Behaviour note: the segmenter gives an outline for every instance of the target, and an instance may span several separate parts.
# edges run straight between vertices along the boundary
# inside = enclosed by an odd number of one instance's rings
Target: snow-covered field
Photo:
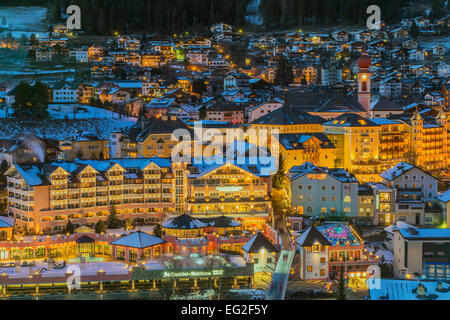
[[[256,289],[232,289],[231,288],[230,293],[239,295],[240,296],[247,297],[249,301],[250,300],[264,300],[266,296],[266,292],[264,290]]]
[[[5,8],[0,8],[0,28],[5,29],[0,35],[0,37],[4,36],[8,33],[11,32],[14,38],[20,38],[23,33],[29,38],[33,32],[38,37],[48,37],[47,30],[45,23],[43,21],[46,17],[47,9],[42,7],[7,7]],[[3,21],[3,17],[5,17],[5,21]]]
[[[49,105],[50,119],[34,121],[8,120],[4,119],[6,115],[6,108],[0,109],[0,126],[2,129],[0,132],[0,139],[4,139],[11,138],[19,134],[32,134],[41,137],[45,134],[46,138],[59,139],[74,135],[81,130],[84,132],[94,134],[106,139],[110,137],[111,132],[121,129],[126,129],[136,123],[136,119],[122,116],[116,113],[103,109],[89,106],[79,105]],[[8,109],[8,116],[12,115],[13,110]],[[78,111],[74,113],[74,106]]]
[[[444,47],[448,50],[450,50],[450,36],[446,36],[444,37],[439,37],[428,40],[420,41],[420,45],[425,49],[428,49],[434,46],[439,45]]]
[[[38,262],[35,266],[29,267],[21,267],[18,273],[15,267],[0,268],[0,274],[6,273],[10,278],[24,278],[36,272],[41,272],[42,277],[63,276],[66,272],[68,267],[74,265],[80,267],[81,275],[96,275],[99,270],[103,270],[107,274],[127,274],[129,269],[128,265],[124,263],[114,262],[101,262],[85,263],[83,269],[79,263],[69,264],[64,268],[51,270],[48,270],[48,263]]]
[[[374,253],[375,256],[378,256],[381,260],[381,257],[384,257],[384,260],[388,263],[393,263],[394,259],[394,257],[393,252],[385,248],[378,246],[375,247],[367,246],[367,250],[370,254],[370,252]]]
[[[0,70],[0,75],[13,75],[17,76],[24,75],[34,75],[49,74],[68,73],[75,73],[75,69],[64,69],[50,70],[34,69],[31,71],[20,71]]]
[[[414,292],[418,285],[420,281],[412,280],[406,280],[384,279],[380,279],[380,289],[370,289],[370,300],[419,300],[416,293]],[[443,290],[449,290],[449,292],[440,292],[436,291],[437,286],[437,282],[431,281],[432,282],[424,281],[420,282],[425,286],[426,290],[426,295],[437,295],[436,300],[450,300],[450,287],[447,283],[443,283]]]

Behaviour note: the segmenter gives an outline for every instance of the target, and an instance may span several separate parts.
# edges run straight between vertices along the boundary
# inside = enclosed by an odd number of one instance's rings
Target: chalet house
[[[372,35],[370,31],[360,31],[353,34],[353,37],[355,41],[362,41],[360,42],[371,41],[372,39]]]
[[[331,36],[333,40],[341,42],[348,42],[349,40],[349,33],[345,31],[336,31],[332,33]]]
[[[67,84],[61,84],[63,85],[58,85],[53,88],[53,102],[58,103],[73,103],[78,101],[78,87],[72,87],[71,85]]]
[[[121,49],[128,51],[136,51],[140,50],[140,40],[137,39],[133,37],[127,36],[122,36],[118,38],[117,42],[117,46],[120,50]]]
[[[103,55],[103,47],[99,45],[94,44],[88,47],[88,57],[89,61],[100,61]]]
[[[218,33],[213,36],[213,40],[216,42],[232,42],[233,39],[232,34],[228,33]]]
[[[35,60],[38,62],[45,62],[52,61],[53,53],[54,55],[53,50],[47,48],[41,49],[43,48],[37,48],[35,52]]]
[[[275,37],[266,35],[267,36],[263,36],[258,39],[258,46],[261,47],[272,47],[277,45],[277,41]]]
[[[410,39],[408,40],[407,40],[403,42],[402,43],[402,47],[408,49],[417,49],[418,47],[418,42],[416,40]]]
[[[410,73],[415,75],[416,77],[428,74],[431,72],[431,68],[425,65],[412,65],[410,68]]]
[[[249,109],[247,113],[248,121],[249,123],[254,121],[260,118],[261,117],[266,115],[282,107],[284,102],[280,99],[279,98],[275,98],[273,99],[268,101]]]
[[[423,50],[419,50],[415,49],[417,50],[411,50],[409,53],[409,58],[410,60],[419,61],[423,61],[425,60],[425,56],[426,52]]]
[[[158,68],[167,64],[167,60],[165,56],[161,53],[151,52],[153,53],[143,53],[142,52],[140,62],[141,60],[141,66],[144,67]]]
[[[225,122],[229,122],[233,124],[244,124],[244,109],[235,104],[225,103],[217,103],[213,106],[207,108],[206,112],[207,116],[207,120],[221,121]]]
[[[210,31],[213,33],[231,33],[232,31],[232,26],[224,23],[219,23],[214,25],[213,24],[210,28]]]
[[[69,53],[69,60],[75,61],[79,63],[86,63],[89,61],[88,56],[88,49],[82,48],[78,48],[80,49],[70,50]]]
[[[224,78],[224,90],[242,89],[247,88],[249,87],[249,83],[250,77],[249,78],[246,74],[240,73],[231,73]]]
[[[67,37],[68,33],[68,29],[66,25],[64,24],[57,24],[53,26],[53,29],[51,34],[53,38]]]
[[[393,30],[391,33],[391,35],[394,40],[400,40],[398,41],[405,40],[409,39],[409,33],[406,29],[402,28],[400,28]]]
[[[208,66],[208,52],[207,50],[197,49],[191,49],[186,53],[186,57],[189,59],[189,63],[195,65],[199,65]]]

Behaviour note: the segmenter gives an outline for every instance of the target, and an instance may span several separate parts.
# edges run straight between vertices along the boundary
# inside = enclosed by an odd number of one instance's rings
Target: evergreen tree
[[[37,39],[35,34],[33,34],[35,33],[31,34],[30,39],[30,45],[33,46],[39,45],[39,43]]]
[[[206,87],[205,80],[202,78],[198,78],[194,80],[192,84],[192,92],[197,94],[199,95],[203,95],[204,91],[205,93],[207,89]]]
[[[5,175],[4,174],[7,170],[9,166],[6,160],[2,160],[2,162],[0,164],[0,191],[2,187],[2,186],[6,186],[6,184],[7,180]]]
[[[276,71],[274,82],[275,85],[279,85],[285,87],[292,83],[294,78],[294,77],[291,64],[283,57],[285,56],[280,56],[278,63],[278,65]]]
[[[286,178],[285,174],[286,170],[285,161],[280,152],[279,157],[279,163],[277,172],[275,174],[272,179],[272,187],[277,190],[281,190],[285,188],[285,184]]]
[[[122,221],[117,217],[117,213],[116,209],[114,205],[112,205],[110,209],[110,213],[107,220],[107,227],[110,229],[117,229],[122,227]]]
[[[161,226],[158,222],[158,224],[156,224],[153,230],[153,233],[156,237],[161,238],[162,238],[163,234],[163,231]]]
[[[74,228],[73,223],[72,225],[70,218],[69,220],[64,231],[64,233],[66,233],[73,234],[74,232]]]
[[[97,234],[106,233],[107,229],[107,225],[106,224],[103,220],[99,220],[96,224],[95,227],[95,231]]]
[[[42,118],[48,116],[47,106],[48,108],[49,98],[48,88],[40,82],[36,82],[34,86],[29,85],[26,81],[21,81],[16,89],[15,98],[15,103],[13,104],[14,110],[14,115],[17,117],[21,117]]]
[[[419,35],[419,29],[415,21],[413,20],[412,24],[409,31],[409,35],[414,39],[417,39]]]
[[[386,261],[383,256],[382,255],[379,261],[378,266],[380,269],[380,276],[383,278],[388,278],[393,276],[391,268],[389,264],[388,265]]]
[[[340,275],[338,282],[338,286],[336,298],[338,300],[346,300],[346,287],[343,270],[341,270]]]

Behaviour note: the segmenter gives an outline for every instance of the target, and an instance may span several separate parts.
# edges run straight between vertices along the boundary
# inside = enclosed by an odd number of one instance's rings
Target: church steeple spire
[[[371,92],[371,81],[370,83],[371,76],[371,72],[368,70],[371,65],[371,60],[367,53],[364,45],[363,51],[358,61],[359,70],[358,77],[358,100],[361,105],[366,111],[368,113],[370,112]]]

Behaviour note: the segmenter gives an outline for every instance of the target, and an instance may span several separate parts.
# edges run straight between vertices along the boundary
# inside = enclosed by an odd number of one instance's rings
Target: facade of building
[[[378,173],[372,164],[378,159],[379,134],[378,133],[379,128],[377,124],[356,114],[344,114],[332,120],[323,124],[323,131],[336,148],[336,167],[341,167],[355,174],[361,182],[377,181],[378,177]]]
[[[259,232],[254,236],[246,243],[242,246],[242,250],[244,253],[244,257],[247,262],[253,263],[254,269],[254,273],[266,272],[268,271],[270,272],[275,269],[279,249],[274,246],[261,232]]]
[[[97,136],[89,134],[83,134],[65,139],[59,141],[59,147],[60,151],[58,157],[59,161],[72,161],[76,159],[94,159],[101,160],[108,159],[109,157],[108,140],[104,139],[99,139]]]
[[[293,210],[300,214],[308,216],[323,216],[329,214],[345,215],[351,217],[358,217],[358,181],[353,174],[349,173],[343,169],[331,169],[324,167],[318,167],[308,162],[300,166],[292,167],[289,171],[288,176],[290,179],[291,197],[291,203]]]
[[[319,280],[336,279],[341,273],[345,276],[350,276],[364,280],[368,278],[367,268],[378,263],[378,257],[374,256],[366,251],[364,247],[364,242],[360,235],[350,224],[335,222],[330,222],[317,226],[309,226],[296,240],[297,250],[300,255],[300,262],[298,266],[301,279],[306,280]]]
[[[159,117],[153,117],[139,121],[127,131],[123,133],[116,133],[112,140],[119,147],[117,151],[121,153],[117,155],[122,158],[153,157],[170,158],[174,149],[178,144],[179,137],[174,137],[174,132],[178,129],[183,129],[189,133],[193,131],[182,121],[175,116],[163,115]]]
[[[411,224],[426,224],[426,220],[430,219],[430,215],[425,214],[425,208],[428,202],[433,201],[438,194],[437,191],[438,180],[430,174],[413,165],[404,162],[400,162],[380,175],[387,187],[396,188],[395,199],[395,210],[398,221],[402,221]]]
[[[221,164],[209,164],[206,162],[199,165],[194,164],[189,167],[188,181],[187,206],[188,213],[195,217],[211,217],[223,215],[230,217],[239,217],[245,226],[253,226],[263,230],[264,225],[271,213],[271,199],[270,194],[271,190],[270,177],[270,172],[266,170],[259,164],[252,165],[248,164],[241,164],[237,161]]]
[[[393,228],[394,234],[393,238],[394,248],[394,277],[397,278],[407,279],[424,276],[426,280],[448,280],[450,277],[450,263],[449,259],[450,253],[450,229],[424,229],[411,227],[405,228]]]
[[[14,165],[9,168],[6,173],[8,181],[8,204],[10,215],[16,217],[16,226],[34,233],[49,233],[62,232],[69,220],[75,225],[82,225],[93,226],[98,220],[106,220],[111,210],[115,210],[121,220],[130,219],[136,222],[150,222],[159,221],[168,212],[173,212],[177,209],[182,210],[184,206],[184,199],[174,196],[186,188],[186,180],[184,176],[184,169],[171,164],[169,160],[156,158],[150,159],[139,159],[99,160],[81,160],[40,165]]]

